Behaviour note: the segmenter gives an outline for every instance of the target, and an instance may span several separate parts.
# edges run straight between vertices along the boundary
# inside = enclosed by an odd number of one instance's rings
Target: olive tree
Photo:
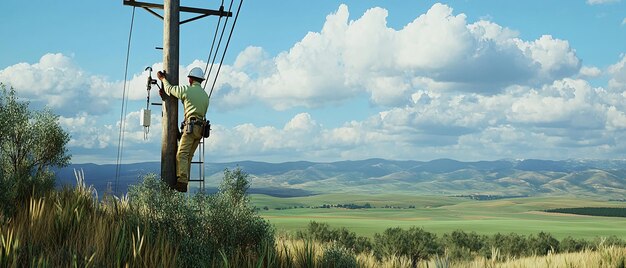
[[[417,267],[419,261],[426,260],[431,257],[438,254],[442,254],[443,250],[442,246],[438,241],[436,234],[431,233],[417,227],[412,227],[407,230],[396,227],[387,229],[381,234],[374,234],[374,254],[379,260],[385,257],[400,256],[405,256],[411,259],[411,267]]]
[[[29,102],[19,100],[13,88],[7,89],[5,85],[0,83],[0,187],[3,191],[0,197],[7,213],[7,209],[21,201],[25,201],[33,195],[40,195],[54,188],[54,174],[49,168],[54,167],[64,167],[70,163],[70,156],[67,151],[66,146],[69,140],[69,134],[60,127],[57,116],[48,109],[44,109],[40,111],[33,111],[29,109]]]

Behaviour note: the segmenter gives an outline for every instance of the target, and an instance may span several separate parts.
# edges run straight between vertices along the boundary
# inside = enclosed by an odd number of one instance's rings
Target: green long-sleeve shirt
[[[185,121],[191,117],[204,118],[209,105],[209,98],[206,92],[202,88],[199,82],[194,81],[192,85],[178,86],[174,86],[169,83],[166,79],[162,79],[163,84],[165,93],[171,96],[173,96],[181,100],[184,106],[184,111]]]

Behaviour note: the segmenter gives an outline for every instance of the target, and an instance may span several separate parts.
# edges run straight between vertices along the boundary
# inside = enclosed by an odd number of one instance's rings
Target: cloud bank
[[[349,21],[348,7],[342,4],[335,13],[328,15],[321,32],[310,32],[289,50],[270,59],[262,48],[250,47],[240,54],[233,68],[225,70],[224,84],[220,84],[219,95],[228,100],[223,106],[238,105],[255,100],[261,100],[275,109],[284,110],[295,107],[313,108],[336,104],[362,93],[367,94],[373,104],[388,107],[405,105],[410,102],[412,94],[419,90],[425,90],[473,92],[484,94],[496,94],[513,85],[536,86],[577,74],[581,68],[581,61],[567,41],[545,35],[536,40],[528,41],[521,40],[515,31],[484,20],[469,24],[464,14],[455,15],[452,8],[441,4],[434,4],[428,11],[400,29],[388,28],[386,20],[389,12],[381,8],[368,9],[359,19]]]
[[[348,7],[343,5],[327,16],[321,31],[308,33],[288,50],[273,56],[260,47],[251,46],[240,52],[233,64],[223,66],[213,97],[212,107],[224,113],[259,104],[278,113],[289,114],[289,120],[273,126],[249,122],[229,127],[216,123],[206,145],[213,158],[222,161],[249,159],[271,161],[306,160],[327,161],[376,157],[425,160],[440,158],[467,160],[510,158],[619,158],[625,153],[626,101],[626,55],[622,55],[616,63],[605,69],[585,65],[567,41],[546,34],[535,40],[523,40],[516,31],[486,20],[468,22],[465,14],[456,14],[451,7],[436,3],[430,9],[399,29],[387,27],[388,11],[382,8],[369,9],[357,19],[351,20]],[[20,95],[60,110],[63,116],[60,121],[72,134],[71,146],[79,150],[109,150],[117,145],[119,120],[91,127],[88,118],[99,118],[103,107],[120,101],[122,82],[88,74],[73,63],[71,58],[61,54],[46,54],[35,64],[20,63],[0,71],[0,80],[17,88]],[[354,100],[369,101],[371,114],[353,116],[360,119],[329,127],[323,117],[314,118],[314,111],[345,105]],[[138,112],[127,114],[129,125],[126,138],[130,149],[148,145],[158,148],[160,137],[159,117],[153,112],[153,130],[148,141],[144,141],[142,129],[138,125]],[[145,82],[146,72],[133,75],[129,82],[131,100],[139,102],[145,100]],[[608,77],[606,87],[594,86],[586,79]],[[182,75],[195,66],[204,67],[205,62],[195,61],[181,68]],[[157,71],[162,65],[156,62],[152,67]],[[588,1],[590,5],[607,1]]]

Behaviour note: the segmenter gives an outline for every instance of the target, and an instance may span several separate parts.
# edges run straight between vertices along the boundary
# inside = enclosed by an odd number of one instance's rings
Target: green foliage
[[[176,241],[179,246],[179,252],[180,264],[184,266],[189,266],[193,264],[195,257],[198,262],[205,263],[210,263],[212,257],[217,256],[217,252],[214,251],[215,247],[207,235],[207,231],[203,227],[203,220],[198,210],[203,209],[197,205],[205,199],[197,198],[188,201],[183,194],[179,194],[170,188],[164,183],[157,179],[155,175],[151,174],[144,177],[143,182],[130,188],[128,192],[132,214],[131,217],[134,222],[146,222],[150,229],[149,235],[153,237],[161,233],[165,235],[170,241]]]
[[[415,227],[411,227],[410,229],[406,230],[399,228],[388,228],[381,234],[374,234],[374,254],[380,259],[393,256],[405,256],[411,259],[412,265],[415,267],[419,261],[425,260],[436,254],[442,255],[443,251],[443,247],[439,243],[435,234],[425,231],[421,228]]]
[[[475,232],[467,233],[461,230],[456,230],[451,233],[447,233],[442,236],[442,243],[446,248],[446,252],[451,259],[456,260],[471,260],[475,258],[482,252],[487,249],[487,243],[488,237],[483,235],[479,235]]]
[[[82,173],[77,173],[78,185],[75,189],[65,188],[60,192],[52,191],[42,199],[31,199],[29,207],[19,207],[15,216],[0,225],[0,267],[48,266],[55,267],[212,267],[272,267],[276,260],[274,233],[270,225],[256,214],[245,194],[248,185],[246,174],[238,170],[234,172],[225,172],[227,176],[219,193],[214,195],[198,194],[188,199],[186,195],[171,190],[153,175],[145,177],[141,184],[133,187],[128,198],[116,198],[106,197],[103,202],[99,202],[92,188],[85,187],[82,180]]]
[[[239,204],[244,202],[249,203],[249,199],[246,194],[249,188],[249,184],[248,175],[239,168],[238,168],[233,171],[226,169],[224,172],[224,178],[222,182],[219,187],[219,191],[218,195],[226,198],[230,198],[233,204]]]
[[[299,231],[296,235],[299,239],[306,239],[311,238],[321,242],[333,242],[345,248],[353,250],[356,254],[363,252],[370,251],[372,247],[370,239],[366,237],[358,236],[344,227],[337,229],[331,229],[327,223],[319,223],[314,221],[310,221],[306,232]]]
[[[623,240],[614,235],[607,237],[602,237],[594,239],[594,244],[595,244],[597,248],[604,247],[616,246],[619,247],[626,247],[626,241]]]
[[[236,250],[257,250],[263,241],[274,243],[274,229],[270,224],[257,213],[246,193],[249,187],[248,175],[239,169],[232,171],[227,169],[224,173],[224,179],[219,188],[219,192],[206,200],[209,202],[206,211],[207,227],[209,227],[209,232],[214,242],[226,253],[231,254]]]
[[[54,174],[50,171],[49,167],[63,167],[69,165],[70,157],[65,146],[69,140],[69,135],[60,126],[58,122],[58,116],[53,114],[48,108],[41,111],[29,111],[29,103],[18,100],[14,89],[7,90],[5,86],[0,83],[0,189],[4,190],[0,197],[3,212],[11,215],[15,210],[16,205],[30,200],[31,196],[40,197],[49,191],[54,187]]]
[[[614,217],[626,217],[626,208],[620,207],[581,207],[577,208],[561,208],[545,210],[545,212],[560,213],[572,214],[585,215],[595,216]]]
[[[530,253],[540,255],[545,255],[551,252],[555,252],[555,253],[560,251],[560,244],[558,240],[554,238],[550,233],[541,232],[536,235],[530,235],[528,239],[528,244]]]
[[[358,265],[356,257],[352,251],[334,243],[329,247],[324,250],[320,264],[321,267],[336,268],[351,268],[358,267]]]
[[[153,175],[146,176],[141,184],[131,187],[129,194],[131,210],[136,212],[135,217],[137,221],[148,221],[152,236],[163,233],[179,245],[179,264],[185,267],[192,267],[200,265],[207,265],[238,254],[249,254],[254,255],[261,251],[264,244],[274,244],[274,231],[269,223],[259,216],[251,205],[246,193],[249,186],[247,174],[238,169],[233,171],[226,170],[224,180],[218,193],[211,195],[199,193],[188,199],[185,195],[172,190]]]
[[[497,233],[490,237],[489,242],[490,248],[495,248],[499,249],[499,253],[504,256],[511,258],[526,256],[528,253],[528,240],[525,236],[514,233],[507,234],[503,234]]]
[[[592,248],[592,244],[588,241],[583,239],[576,239],[570,236],[569,236],[562,239],[559,244],[560,252],[580,252]]]

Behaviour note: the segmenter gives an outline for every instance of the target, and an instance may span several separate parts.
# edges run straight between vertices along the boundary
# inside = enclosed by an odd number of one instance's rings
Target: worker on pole
[[[180,140],[176,157],[177,181],[176,190],[180,192],[187,192],[191,161],[196,150],[203,135],[203,129],[206,123],[205,115],[209,105],[209,98],[206,92],[202,88],[201,84],[204,79],[203,71],[200,68],[196,67],[189,72],[188,77],[189,85],[181,86],[174,86],[170,84],[163,72],[157,72],[157,78],[163,82],[163,88],[161,94],[166,94],[177,98],[181,100],[184,107],[184,120],[181,127],[182,135]]]

